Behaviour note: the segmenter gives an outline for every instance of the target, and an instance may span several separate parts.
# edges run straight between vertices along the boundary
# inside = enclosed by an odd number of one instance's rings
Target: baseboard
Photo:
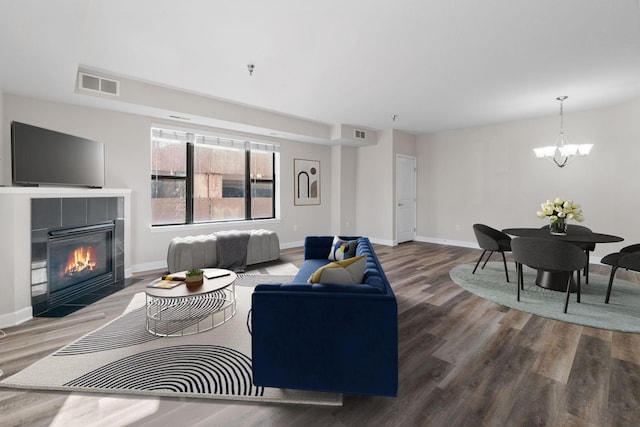
[[[391,240],[381,239],[375,238],[371,238],[370,236],[369,241],[370,239],[371,243],[383,245],[388,246],[395,246],[397,245],[397,241]]]
[[[452,246],[457,246],[471,248],[480,249],[478,244],[475,242],[461,241],[446,239],[419,236],[414,240],[421,242],[431,243]]]
[[[125,277],[131,277],[132,274],[140,272],[144,272],[156,270],[168,270],[167,260],[163,260],[161,261],[156,261],[147,263],[139,264],[134,265],[129,268],[125,270]]]
[[[33,318],[33,314],[32,307],[30,306],[12,313],[4,314],[0,315],[0,328],[15,326],[25,322]]]
[[[293,248],[300,247],[304,246],[304,241],[301,241],[297,242],[292,242],[288,243],[280,244],[280,249],[288,249]]]

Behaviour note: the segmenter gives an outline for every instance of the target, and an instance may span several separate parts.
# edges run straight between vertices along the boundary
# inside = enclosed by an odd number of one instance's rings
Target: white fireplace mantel
[[[130,247],[131,189],[98,189],[43,187],[0,187],[0,235],[3,241],[0,245],[0,269],[2,276],[0,284],[0,328],[17,325],[32,318],[31,295],[31,199],[38,198],[114,197],[123,197],[125,213],[125,260],[125,272],[130,266]]]

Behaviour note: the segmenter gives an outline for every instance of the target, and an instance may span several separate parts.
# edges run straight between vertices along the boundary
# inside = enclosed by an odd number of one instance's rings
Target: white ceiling
[[[82,105],[95,105],[101,101],[73,92],[79,66],[333,125],[341,123],[379,130],[392,127],[416,134],[557,114],[557,96],[568,95],[564,112],[611,105],[640,97],[640,4],[636,0],[193,0],[0,0],[0,90],[10,93]],[[129,111],[136,108],[111,102],[104,107]],[[246,68],[249,63],[256,64],[252,77]],[[394,124],[390,116],[399,116]]]

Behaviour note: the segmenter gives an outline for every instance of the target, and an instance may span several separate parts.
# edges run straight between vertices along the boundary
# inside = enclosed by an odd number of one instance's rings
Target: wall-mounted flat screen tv
[[[104,186],[104,144],[99,142],[70,135],[14,121],[11,125],[12,167],[12,180],[14,185],[37,186],[76,186],[100,188]]]

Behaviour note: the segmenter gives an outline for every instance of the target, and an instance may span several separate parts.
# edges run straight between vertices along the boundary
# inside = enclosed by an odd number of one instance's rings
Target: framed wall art
[[[294,159],[294,205],[298,206],[313,205],[320,205],[320,161],[301,159]]]

